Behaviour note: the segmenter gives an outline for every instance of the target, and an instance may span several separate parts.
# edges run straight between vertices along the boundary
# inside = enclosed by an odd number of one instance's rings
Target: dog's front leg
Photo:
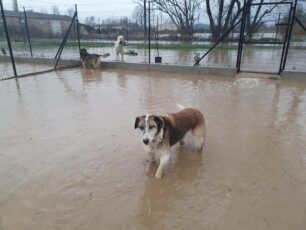
[[[124,57],[123,50],[121,53],[121,59],[122,63],[124,60],[123,55]]]
[[[161,179],[163,175],[164,170],[170,158],[170,151],[164,151],[166,152],[162,152],[162,154],[160,156],[160,161],[159,166],[156,172],[155,176],[156,178]]]

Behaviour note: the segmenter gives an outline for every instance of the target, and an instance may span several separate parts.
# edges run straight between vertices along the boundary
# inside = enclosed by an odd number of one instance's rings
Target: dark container
[[[161,63],[162,61],[162,57],[157,56],[159,57],[155,57],[155,63]]]

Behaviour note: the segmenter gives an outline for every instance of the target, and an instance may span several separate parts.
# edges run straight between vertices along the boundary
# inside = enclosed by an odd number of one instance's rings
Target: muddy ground
[[[0,82],[0,226],[0,230],[88,229],[252,229],[273,229],[277,230],[306,229],[306,84],[264,79],[202,76],[110,70],[106,71],[85,71],[77,68],[27,78]],[[177,111],[176,103],[200,109],[205,115],[207,124],[206,144],[202,154],[198,154],[189,138],[185,146],[179,147],[174,152],[163,180],[154,179],[156,167],[146,164],[139,134],[133,127],[135,117],[145,113],[160,114]]]

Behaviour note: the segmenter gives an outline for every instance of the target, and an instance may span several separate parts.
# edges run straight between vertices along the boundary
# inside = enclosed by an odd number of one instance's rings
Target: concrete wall
[[[281,73],[281,79],[285,80],[289,80],[302,82],[306,82],[306,72],[289,71],[286,70]]]
[[[123,69],[137,71],[143,71],[176,73],[193,74],[210,75],[214,75],[234,77],[236,76],[236,68],[211,67],[203,67],[181,66],[176,65],[154,64],[137,63],[115,62],[102,62],[101,66],[102,70],[113,69]],[[306,72],[288,71],[283,71],[280,76],[282,80],[290,80],[295,81],[306,82]],[[17,62],[40,64],[48,64],[52,68],[55,64],[55,59],[37,58],[21,58],[15,57],[15,61]],[[80,61],[76,60],[60,60],[60,66],[74,67],[75,66],[81,66]],[[0,56],[0,61],[10,61],[9,56]],[[278,74],[274,76],[279,76]]]
[[[54,66],[56,61],[55,59],[41,58],[28,58],[14,57],[14,59],[16,63],[17,66],[18,64],[18,62],[26,63],[41,64],[49,65],[52,67]],[[80,65],[80,62],[76,60],[62,60],[62,58],[59,62],[60,65],[75,66]],[[0,61],[3,61],[10,62],[11,60],[9,56],[0,56]]]
[[[161,72],[178,73],[193,74],[214,75],[231,76],[235,76],[236,74],[236,69],[234,68],[216,67],[199,67],[187,66],[175,65],[155,64],[133,63],[107,62],[103,62],[102,64],[102,68],[105,69],[117,69],[115,68],[122,69],[132,70],[145,71],[156,71]]]

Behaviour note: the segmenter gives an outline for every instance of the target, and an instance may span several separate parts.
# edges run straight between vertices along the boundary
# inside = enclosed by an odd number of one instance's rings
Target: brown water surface
[[[306,229],[306,85],[283,81],[248,78],[230,78],[157,73],[117,71],[86,71],[76,69],[20,79],[0,82],[0,230],[89,229],[285,229]],[[177,111],[176,103],[200,109],[205,115],[207,123],[206,145],[202,154],[197,154],[192,142],[187,140],[186,146],[178,147],[171,159],[164,178],[160,181],[154,178],[155,166],[147,166],[138,133],[133,129],[134,119],[137,115],[148,113],[160,114]]]

